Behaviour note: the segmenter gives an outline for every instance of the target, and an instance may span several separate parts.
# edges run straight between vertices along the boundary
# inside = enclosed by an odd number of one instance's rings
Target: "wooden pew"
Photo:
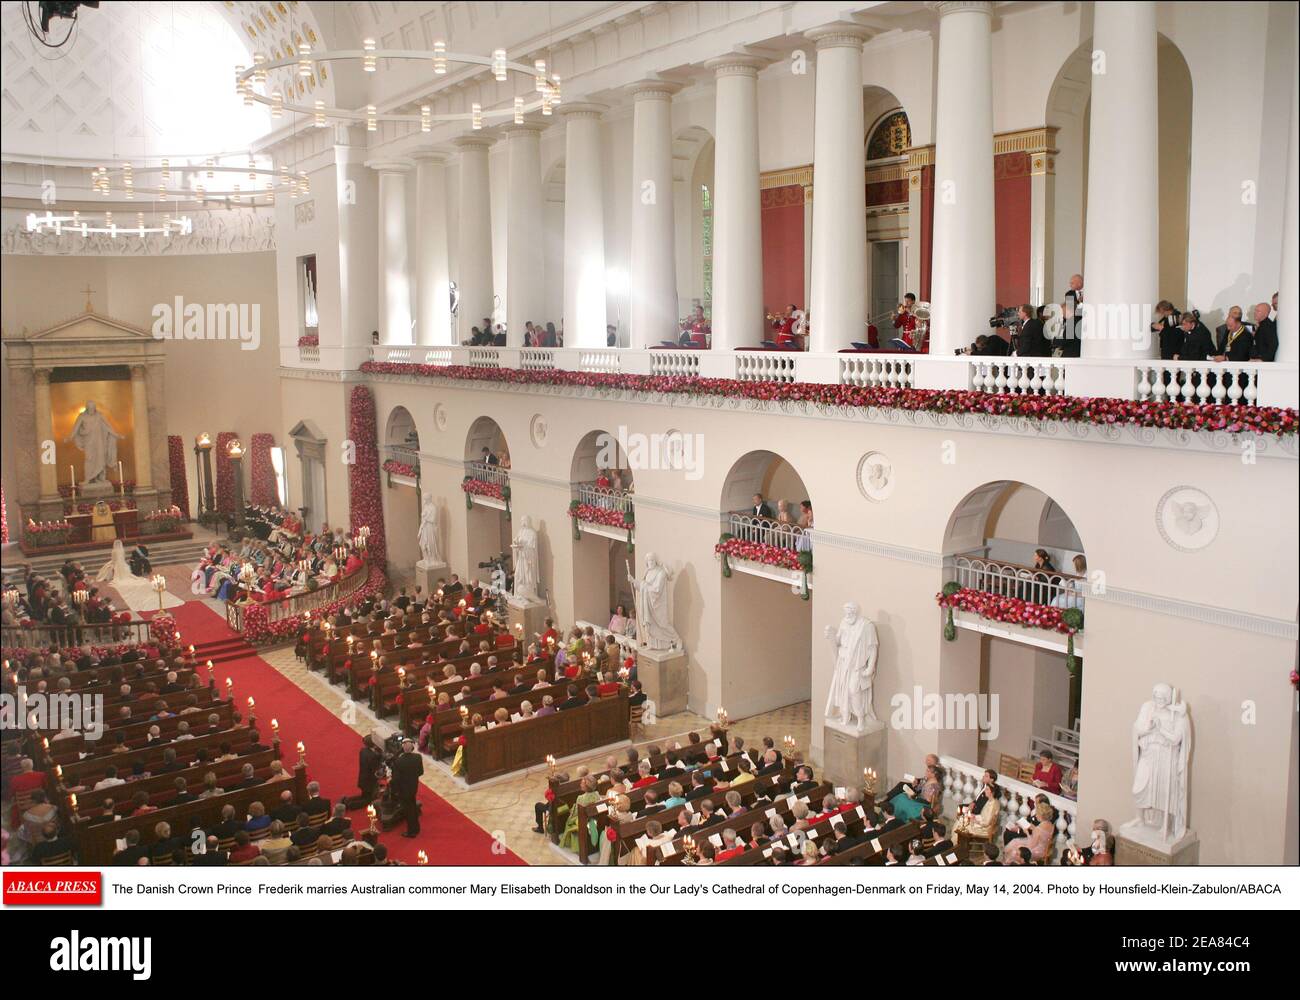
[[[436,716],[429,737],[429,748],[436,760],[448,755],[446,743],[468,733],[464,726],[464,719],[479,713],[487,723],[498,708],[506,708],[512,715],[517,714],[523,701],[531,701],[535,708],[541,707],[542,699],[549,693],[557,706],[567,698],[567,687],[569,683],[581,684],[577,681],[567,682],[546,688],[490,701],[475,702],[463,706],[458,704],[455,711],[440,713]],[[468,708],[468,712],[462,715],[460,707]],[[546,754],[554,751],[545,751],[542,757],[543,761]]]
[[[179,715],[153,721],[134,721],[124,726],[110,726],[100,740],[91,740],[85,734],[51,742],[46,755],[54,763],[62,765],[77,762],[80,754],[88,753],[96,757],[111,753],[118,734],[123,734],[128,745],[135,749],[144,748],[150,727],[159,726],[161,742],[173,741],[181,722],[186,722],[196,738],[208,729],[208,715],[216,714],[219,718],[218,726],[222,729],[233,728],[233,707],[229,699],[209,705],[204,711],[184,716]]]
[[[558,757],[571,755],[628,739],[630,715],[627,692],[624,688],[614,697],[595,699],[584,706],[480,732],[467,732],[465,746],[466,780],[469,784],[543,763],[548,754]]]
[[[244,764],[251,763],[258,772],[268,769],[271,761],[279,758],[280,751],[275,747],[260,752],[219,762],[209,761],[202,764],[190,766],[174,772],[153,774],[149,777],[129,781],[124,784],[96,790],[92,787],[76,791],[79,811],[89,813],[102,809],[106,800],[110,800],[116,804],[128,801],[141,791],[148,793],[155,805],[154,797],[168,798],[175,793],[175,779],[184,778],[190,791],[196,794],[202,791],[205,774],[214,773],[217,777],[218,788],[238,780]]]
[[[899,843],[906,842],[921,835],[922,828],[920,823],[914,821],[888,833],[880,835],[845,851],[822,859],[818,864],[830,866],[846,866],[859,857],[868,865],[883,865],[887,859],[889,849]]]
[[[234,805],[237,816],[245,816],[252,802],[261,802],[269,814],[279,803],[281,792],[288,788],[294,792],[294,800],[301,805],[307,800],[305,767],[300,764],[293,768],[291,780],[263,783],[257,786],[199,800],[105,823],[92,823],[84,821],[70,825],[70,832],[77,845],[76,853],[81,864],[87,866],[109,865],[116,850],[116,842],[132,829],[140,831],[143,844],[153,844],[153,830],[159,822],[168,822],[173,837],[186,835],[195,819],[199,819],[205,828],[218,824],[224,805]]]
[[[252,742],[253,728],[242,726],[199,736],[194,739],[177,743],[159,743],[125,753],[101,755],[61,765],[64,784],[70,787],[80,784],[93,784],[102,777],[106,766],[110,764],[129,770],[138,760],[148,770],[156,770],[161,764],[166,749],[174,749],[180,762],[192,761],[199,749],[206,749],[212,757],[217,754],[222,743],[229,743],[232,752],[239,753]],[[48,764],[40,769],[53,772],[53,764]]]

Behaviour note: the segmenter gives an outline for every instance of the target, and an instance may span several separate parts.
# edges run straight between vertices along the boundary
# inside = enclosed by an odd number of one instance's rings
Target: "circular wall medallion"
[[[433,418],[436,429],[440,431],[445,430],[448,420],[446,409],[443,403],[438,403],[434,405],[433,414]]]
[[[548,423],[546,417],[541,414],[536,414],[530,419],[529,431],[530,437],[535,447],[541,448],[546,445],[548,434]]]
[[[1157,529],[1166,542],[1175,549],[1189,552],[1204,549],[1213,542],[1219,529],[1219,513],[1212,499],[1201,490],[1187,486],[1177,486],[1164,493],[1157,506],[1156,513]]]
[[[895,486],[895,473],[890,459],[882,453],[873,451],[864,455],[857,465],[857,481],[859,489],[865,498],[873,502],[883,502],[891,496]]]

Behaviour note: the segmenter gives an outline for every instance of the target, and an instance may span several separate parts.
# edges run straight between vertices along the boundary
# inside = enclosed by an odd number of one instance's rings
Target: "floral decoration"
[[[168,435],[168,444],[170,489],[173,502],[181,511],[183,520],[189,520],[189,496],[185,463],[185,446],[181,435]]]
[[[382,470],[391,475],[396,475],[411,478],[418,478],[419,473],[417,468],[410,464],[391,458],[384,461],[382,465]]]
[[[259,506],[278,506],[279,500],[274,468],[271,458],[271,451],[274,446],[274,437],[269,433],[255,433],[251,436],[249,449],[250,503]]]
[[[1083,612],[1076,608],[1060,608],[963,587],[950,581],[936,597],[937,604],[948,611],[944,631],[945,640],[955,640],[954,609],[970,613],[986,620],[1055,632],[1067,635],[1067,666],[1073,674],[1078,666],[1073,651],[1073,636],[1083,629]]]
[[[504,369],[367,361],[361,365],[362,372],[509,384],[585,388],[599,391],[682,395],[698,397],[740,397],[763,402],[801,402],[816,406],[903,410],[947,414],[976,414],[1037,421],[1147,427],[1174,430],[1266,434],[1280,436],[1295,434],[1300,424],[1295,408],[1132,400],[1098,397],[1044,396],[987,393],[973,390],[935,390],[794,382],[746,381],[688,376],[664,376],[543,370]]]
[[[228,443],[237,438],[235,432],[218,432],[215,453],[216,468],[215,501],[217,511],[224,514],[233,514],[235,510],[235,488],[233,463],[227,452]]]
[[[354,462],[349,467],[349,500],[351,533],[355,537],[362,526],[370,529],[366,555],[375,566],[386,567],[386,541],[379,473],[380,469],[377,439],[377,422],[373,395],[367,386],[359,385],[353,387],[350,398],[349,417],[349,437],[355,448]]]

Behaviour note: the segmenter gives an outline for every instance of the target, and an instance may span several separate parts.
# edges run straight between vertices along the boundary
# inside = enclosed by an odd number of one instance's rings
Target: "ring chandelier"
[[[96,220],[75,210],[71,215],[57,215],[48,211],[42,215],[30,212],[27,217],[27,232],[32,233],[50,232],[56,235],[73,234],[87,238],[93,234],[105,234],[113,238],[121,236],[138,236],[142,238],[152,234],[177,235],[191,235],[193,227],[192,220],[187,216],[171,217],[170,213],[164,214],[162,224],[146,224],[143,212],[138,212],[135,223],[119,223],[114,217],[112,212],[105,212],[102,220]]]
[[[160,175],[156,189],[150,186],[148,196],[160,202],[194,202],[201,205],[210,202],[250,206],[273,203],[277,184],[294,198],[307,195],[310,191],[310,181],[305,171],[291,173],[285,164],[276,169],[257,166],[255,158],[250,154],[247,167],[218,163],[216,157],[208,157],[201,163],[186,162],[173,167],[169,158],[163,158],[157,166],[143,166],[137,170],[129,161],[123,162],[117,170],[120,187],[126,200],[135,200],[135,174]],[[91,171],[91,191],[106,197],[112,194],[109,167],[97,166]],[[169,188],[173,175],[189,173],[195,178],[190,189]],[[210,187],[219,172],[223,176],[218,187]],[[228,181],[226,175],[241,175],[241,182]],[[242,182],[245,175],[248,183]]]
[[[481,129],[486,121],[509,118],[522,125],[526,114],[539,110],[546,117],[561,103],[561,80],[548,70],[545,60],[537,59],[532,66],[508,60],[504,49],[496,49],[490,57],[447,52],[443,42],[436,42],[433,50],[378,50],[373,39],[365,39],[361,50],[313,51],[309,44],[302,44],[294,57],[269,62],[262,53],[255,53],[253,67],[236,69],[236,92],[247,106],[261,104],[270,108],[272,118],[280,118],[285,110],[311,117],[315,126],[326,127],[331,121],[352,124],[364,122],[368,131],[376,131],[379,121],[417,125],[424,132],[430,132],[434,123],[468,122],[475,131]],[[458,64],[489,67],[497,82],[505,82],[512,72],[532,77],[538,97],[530,101],[516,95],[512,106],[486,110],[475,101],[468,112],[432,113],[430,105],[422,105],[419,114],[379,113],[373,104],[357,111],[329,106],[319,99],[312,106],[287,102],[279,90],[259,94],[254,85],[262,85],[265,91],[269,71],[295,67],[298,77],[309,78],[315,71],[315,64],[361,60],[365,72],[376,73],[379,59],[416,61],[431,64],[434,75],[446,75],[449,65]]]

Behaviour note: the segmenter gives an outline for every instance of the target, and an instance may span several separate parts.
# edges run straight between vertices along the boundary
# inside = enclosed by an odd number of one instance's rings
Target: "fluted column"
[[[1083,293],[1084,311],[1082,356],[1097,358],[1150,357],[1159,346],[1150,341],[1149,325],[1154,304],[1159,300],[1159,216],[1157,43],[1156,14],[1154,2],[1097,2],[1094,6],[1093,64],[1089,143],[1087,208]]]
[[[133,413],[133,448],[134,476],[137,490],[151,489],[153,485],[148,398],[146,379],[147,372],[145,365],[132,365],[130,369]]]
[[[544,297],[543,293],[542,194],[539,136],[542,126],[525,124],[507,127],[508,176],[506,269],[507,281],[506,319],[509,347],[524,346],[525,326],[526,321],[545,322],[548,318],[543,313]]]
[[[630,315],[630,346],[637,349],[677,338],[678,304],[675,267],[671,101],[679,86],[662,81],[646,80],[630,86],[634,101],[633,119],[631,248],[629,257]]]
[[[591,348],[606,346],[606,290],[603,205],[603,184],[600,139],[600,115],[605,106],[593,104],[566,104],[560,108],[565,121],[564,295],[563,317],[566,346]]]
[[[716,96],[713,222],[712,349],[723,350],[755,345],[762,339],[764,322],[762,268],[761,203],[759,176],[757,76],[764,61],[751,56],[734,54],[708,61],[705,66],[715,72]]]
[[[833,24],[805,33],[816,44],[817,56],[815,85],[814,172],[815,197],[813,202],[811,290],[809,300],[811,328],[810,351],[832,352],[864,338],[868,310],[864,278],[866,274],[866,241],[862,51],[869,30],[854,24]]]
[[[404,161],[367,162],[379,175],[378,223],[379,227],[378,259],[379,297],[379,328],[381,344],[411,344],[411,277],[408,240],[406,177],[411,165]]]
[[[43,453],[46,447],[46,442],[54,442],[50,386],[51,368],[39,367],[34,370],[34,408],[35,412],[36,450],[38,454]],[[41,461],[38,465],[40,497],[54,497],[58,496],[59,472],[58,465]]]
[[[442,154],[429,152],[416,154],[417,244],[416,279],[418,311],[417,318],[418,343],[425,345],[448,345],[453,343],[450,312],[447,228],[446,160]]]
[[[929,4],[939,14],[939,32],[936,115],[936,180],[934,200],[931,354],[948,355],[970,343],[996,305],[991,50],[991,3],[947,1]]]
[[[472,327],[481,325],[483,318],[492,316],[494,300],[488,151],[492,143],[491,139],[475,135],[458,138],[454,144],[459,148],[459,205],[457,267],[459,302],[457,340],[463,342],[469,339]]]
[[[1281,274],[1278,292],[1278,347],[1276,361],[1294,364],[1300,361],[1300,276],[1300,261],[1297,257],[1300,241],[1300,194],[1297,190],[1297,175],[1300,171],[1300,155],[1297,150],[1300,139],[1300,86],[1297,82],[1297,61],[1292,61],[1291,108],[1283,215],[1283,244],[1281,258]]]

